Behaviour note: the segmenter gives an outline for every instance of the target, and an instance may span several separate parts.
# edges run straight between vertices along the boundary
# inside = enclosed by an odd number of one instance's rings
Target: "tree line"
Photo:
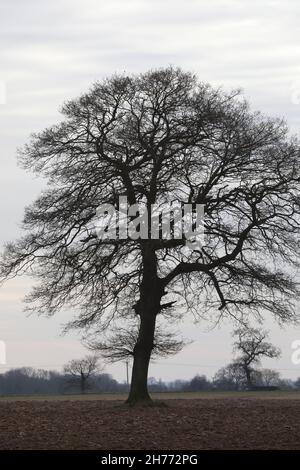
[[[198,374],[190,380],[183,380],[179,379],[171,382],[166,382],[149,377],[147,385],[150,392],[178,391],[182,392],[205,391],[219,390],[224,391],[261,390],[267,391],[279,389],[300,389],[300,378],[295,381],[282,379],[276,370],[261,367],[261,362],[263,358],[275,359],[280,358],[281,350],[268,341],[268,331],[244,326],[233,331],[234,342],[233,347],[234,356],[232,362],[218,370],[210,381],[205,375]],[[117,356],[108,349],[101,346],[97,349],[95,344],[90,344],[90,349],[94,352],[80,359],[73,359],[64,366],[62,373],[28,367],[13,369],[0,375],[0,394],[4,395],[17,394],[34,394],[88,393],[127,392],[130,384],[117,382],[110,374],[103,372],[104,366],[101,359],[112,362],[125,359],[128,364],[130,355],[122,353],[123,349],[130,353],[132,344],[128,340],[128,336],[124,335],[122,346]],[[174,341],[169,337],[167,342],[164,336],[163,348],[157,350],[157,355],[162,357],[174,353]]]
[[[8,370],[7,372],[0,374],[0,396],[19,395],[39,395],[48,394],[52,395],[63,394],[75,394],[82,393],[82,388],[79,380],[70,383],[70,377],[67,373],[50,370],[36,369],[29,367],[25,367]],[[185,380],[179,379],[168,382],[150,377],[148,381],[149,392],[187,392],[210,391],[241,391],[247,389],[246,383],[242,376],[236,373],[232,365],[223,367],[216,373],[212,379],[207,378],[206,375],[197,374],[190,380]],[[129,386],[124,382],[119,382],[113,378],[111,374],[102,372],[96,374],[89,380],[85,389],[84,393],[127,393]],[[261,369],[256,376],[256,387],[265,389],[300,390],[300,377],[294,381],[287,379],[282,379],[277,371],[270,369]]]

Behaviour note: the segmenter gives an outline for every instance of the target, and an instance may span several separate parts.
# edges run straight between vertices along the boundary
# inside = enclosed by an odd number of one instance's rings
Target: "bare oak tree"
[[[199,82],[194,75],[171,67],[135,76],[114,76],[94,85],[88,93],[65,104],[62,109],[64,118],[62,122],[34,136],[20,153],[22,167],[48,179],[48,186],[38,199],[26,209],[23,226],[27,233],[17,242],[8,244],[1,265],[1,275],[4,280],[27,271],[40,280],[28,298],[32,309],[50,316],[66,305],[78,310],[78,314],[69,326],[86,328],[96,323],[104,330],[112,322],[136,315],[139,321],[139,334],[135,345],[131,387],[128,403],[150,401],[147,386],[148,367],[152,351],[157,317],[175,312],[175,302],[186,302],[187,310],[202,318],[207,312],[219,319],[226,315],[240,318],[251,313],[260,316],[269,311],[282,322],[296,319],[294,303],[299,296],[298,285],[293,275],[299,265],[299,145],[296,138],[290,138],[285,123],[278,119],[270,119],[251,111],[238,92],[226,93]],[[205,205],[205,241],[201,249],[187,250],[185,234],[180,238],[141,239],[99,238],[94,230],[99,205],[109,203],[117,207],[120,195],[127,196],[129,206],[139,202],[147,209],[150,218],[153,203],[162,206],[174,202]],[[183,316],[184,310],[181,304],[177,309]]]
[[[101,372],[102,368],[99,363],[99,357],[96,355],[88,355],[82,359],[72,360],[64,366],[64,373],[71,378],[73,384],[77,382],[80,384],[80,389],[82,394],[85,393],[90,380],[95,374]]]
[[[235,361],[243,371],[247,383],[247,387],[251,389],[254,384],[253,381],[253,374],[256,372],[253,366],[258,366],[263,357],[272,358],[278,358],[280,355],[280,349],[275,347],[269,342],[265,341],[268,336],[268,332],[252,328],[240,328],[233,333],[238,338],[234,344],[235,349],[239,354]]]

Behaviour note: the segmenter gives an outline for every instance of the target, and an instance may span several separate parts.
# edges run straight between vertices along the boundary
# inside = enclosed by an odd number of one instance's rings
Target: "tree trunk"
[[[246,379],[247,381],[247,386],[250,390],[252,387],[252,381],[251,374],[251,370],[247,365],[245,368]]]
[[[140,403],[151,403],[152,401],[148,391],[148,385],[147,381],[148,377],[148,371],[153,345],[156,318],[155,314],[148,315],[142,314],[140,320],[139,338],[134,349],[134,359],[132,371],[132,377],[129,396],[127,400],[127,404],[133,405]]]
[[[84,394],[85,392],[85,377],[81,374],[80,380],[80,384],[81,394]]]
[[[127,403],[133,405],[140,403],[150,404],[152,401],[148,391],[148,385],[147,381],[148,375],[148,371],[154,340],[156,317],[160,310],[160,305],[161,299],[164,294],[164,290],[157,275],[157,262],[156,255],[150,244],[145,244],[142,251],[143,261],[143,277],[140,289],[140,299],[134,308],[136,313],[140,319],[140,325],[138,339],[134,349],[134,358],[132,372],[132,377],[130,391]]]

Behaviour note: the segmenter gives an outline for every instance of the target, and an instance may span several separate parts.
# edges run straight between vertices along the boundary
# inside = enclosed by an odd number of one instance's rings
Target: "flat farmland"
[[[131,449],[154,450],[170,450],[185,449],[190,450],[213,449],[300,449],[300,393],[290,392],[253,392],[233,393],[210,393],[154,394],[152,398],[163,400],[164,406],[128,408],[123,405],[124,396],[108,394],[80,396],[76,395],[19,397],[0,397],[0,449],[88,449],[111,450]]]

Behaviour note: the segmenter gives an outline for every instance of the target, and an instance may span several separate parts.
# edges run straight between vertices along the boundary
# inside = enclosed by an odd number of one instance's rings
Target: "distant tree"
[[[66,305],[76,307],[78,314],[69,327],[87,328],[93,324],[99,324],[104,332],[113,319],[130,320],[134,316],[138,317],[139,331],[134,350],[131,386],[128,403],[150,402],[147,386],[148,367],[153,349],[157,318],[166,314],[173,325],[176,300],[184,301],[187,308],[177,310],[192,312],[201,317],[207,312],[211,315],[241,317],[250,313],[262,316],[269,311],[282,322],[298,319],[295,303],[299,297],[299,286],[295,276],[299,262],[299,142],[291,137],[284,122],[250,111],[247,103],[238,92],[225,93],[199,81],[193,74],[171,67],[134,76],[114,76],[94,85],[89,92],[65,104],[62,111],[65,119],[35,136],[20,154],[22,165],[48,181],[47,188],[31,206],[26,208],[23,226],[27,233],[18,242],[8,244],[1,263],[1,279],[7,279],[25,272],[31,272],[40,282],[28,298],[34,311],[51,316]],[[154,204],[166,211],[172,202],[205,206],[205,239],[200,247],[190,245],[194,238],[184,232],[177,237],[154,237],[150,221]],[[131,208],[137,203],[148,212],[143,224],[148,226],[147,237],[125,238],[112,236],[109,231],[106,238],[97,236],[98,208],[108,203],[120,209],[119,195],[126,197]],[[131,221],[142,227],[136,213],[128,215]],[[164,231],[160,222],[160,234]]]
[[[211,384],[205,375],[201,375],[197,374],[196,376],[192,378],[190,382],[186,385],[185,390],[188,391],[194,392],[201,391],[206,391],[211,389]]]
[[[81,393],[85,393],[91,378],[95,376],[95,374],[101,372],[102,368],[99,363],[99,357],[96,355],[88,355],[82,359],[73,360],[64,366],[64,372],[67,376],[71,382],[80,384]]]
[[[0,395],[13,395],[56,394],[61,394],[66,392],[66,382],[77,388],[80,383],[80,378],[76,376],[72,376],[71,384],[70,381],[71,377],[69,373],[65,375],[56,371],[37,369],[29,367],[22,367],[24,368],[12,369],[0,375]],[[89,389],[93,388],[96,392],[126,392],[127,388],[124,384],[118,383],[110,374],[99,372],[92,375],[92,381],[88,385]]]
[[[40,385],[34,376],[34,369],[30,367],[22,367],[9,370],[3,374],[2,387],[2,394],[27,394],[41,392]]]
[[[122,392],[124,388],[122,384],[121,384],[110,375],[112,374],[104,373],[99,373],[101,374],[96,374],[93,378],[93,382],[95,390],[98,392]],[[124,391],[126,391],[125,388]]]
[[[279,386],[280,382],[280,373],[274,370],[270,369],[264,368],[265,369],[255,370],[252,377],[253,383],[256,385],[262,386],[264,387]]]
[[[280,379],[278,384],[278,388],[280,388],[282,390],[293,390],[295,389],[295,385],[293,381],[290,379]]]
[[[220,390],[236,391],[245,389],[246,385],[245,374],[239,363],[233,362],[222,368],[217,371],[213,378],[213,388]]]
[[[189,382],[185,380],[179,379],[177,379],[168,383],[168,390],[175,392],[185,391],[187,389]]]
[[[280,355],[280,349],[265,341],[269,332],[252,328],[244,327],[234,331],[234,335],[237,339],[234,344],[234,348],[239,354],[235,361],[235,363],[239,365],[243,371],[246,379],[247,387],[251,388],[254,384],[253,380],[254,366],[258,366],[262,358],[266,357],[269,358],[278,358]]]
[[[30,367],[24,367],[9,370],[3,374],[0,375],[0,393],[4,395],[41,394],[62,393],[63,389],[63,381],[64,377],[59,372],[39,369],[35,369]]]
[[[300,376],[299,379],[298,377],[294,383],[295,388],[300,389]]]
[[[168,390],[168,388],[166,384],[161,380],[163,379],[157,379],[153,377],[149,377],[148,382],[148,387],[150,392],[164,392]]]

